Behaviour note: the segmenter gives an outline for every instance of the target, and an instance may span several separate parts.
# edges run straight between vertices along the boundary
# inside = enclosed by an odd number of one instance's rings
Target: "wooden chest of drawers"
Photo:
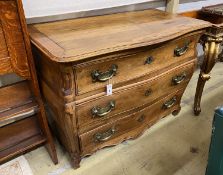
[[[75,19],[41,24],[30,25],[29,30],[33,46],[33,50],[44,96],[48,106],[52,123],[61,141],[68,151],[71,157],[74,166],[79,166],[80,158],[91,154],[101,148],[117,144],[127,139],[135,138],[141,134],[147,128],[163,117],[171,113],[176,114],[180,111],[180,101],[186,87],[193,73],[196,62],[196,45],[201,35],[209,25],[209,23],[185,17],[172,15],[158,10],[148,10],[144,11],[132,12],[79,19]],[[112,84],[113,88],[112,95],[107,95],[106,86]]]

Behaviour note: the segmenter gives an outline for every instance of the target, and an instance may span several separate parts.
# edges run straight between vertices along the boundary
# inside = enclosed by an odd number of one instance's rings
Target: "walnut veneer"
[[[89,155],[104,147],[118,144],[126,139],[135,138],[143,133],[143,131],[162,118],[171,113],[176,115],[180,110],[180,101],[186,87],[193,73],[196,63],[196,45],[200,37],[210,24],[206,22],[190,18],[170,14],[157,10],[146,10],[144,11],[131,12],[77,19],[30,25],[29,29],[36,63],[40,79],[42,91],[49,108],[52,123],[61,141],[71,156],[72,163],[75,167],[79,167],[79,163],[82,157]],[[113,84],[113,94],[108,96],[105,89],[108,84]]]

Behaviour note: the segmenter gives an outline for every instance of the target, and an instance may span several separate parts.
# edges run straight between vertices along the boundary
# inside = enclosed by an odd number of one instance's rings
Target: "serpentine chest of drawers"
[[[131,138],[136,138],[147,128],[163,117],[171,113],[176,114],[180,111],[180,101],[186,87],[193,73],[196,62],[196,45],[200,37],[209,23],[195,19],[170,14],[157,10],[146,10],[144,11],[130,12],[101,16],[77,19],[30,25],[29,28],[34,54],[43,92],[49,111],[51,123],[63,144],[71,156],[73,165],[78,167],[82,157],[89,155],[104,147],[114,145]]]

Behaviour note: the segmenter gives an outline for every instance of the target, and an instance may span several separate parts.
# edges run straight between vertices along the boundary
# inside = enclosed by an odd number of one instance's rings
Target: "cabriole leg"
[[[216,61],[219,55],[219,50],[220,44],[222,41],[222,37],[217,37],[209,35],[206,35],[203,40],[204,52],[204,60],[202,65],[197,85],[194,103],[194,113],[195,115],[199,115],[201,111],[200,102],[201,104],[201,99],[203,91],[206,81],[210,79],[210,73],[215,64]]]

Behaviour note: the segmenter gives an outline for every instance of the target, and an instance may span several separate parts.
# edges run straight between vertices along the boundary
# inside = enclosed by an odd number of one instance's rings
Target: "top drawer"
[[[144,76],[148,74],[156,73],[158,71],[166,69],[164,68],[175,66],[192,59],[194,59],[195,55],[195,46],[198,41],[198,35],[193,35],[191,34],[165,43],[158,47],[152,49],[150,48],[136,49],[136,51],[131,51],[127,53],[123,56],[118,56],[114,55],[113,58],[107,59],[108,60],[103,59],[85,63],[80,64],[75,66],[76,76],[76,80],[77,96],[91,91],[98,90],[101,92],[103,92],[106,85],[108,81],[112,82],[114,88],[119,87],[119,84],[124,82],[126,83],[131,80]]]

